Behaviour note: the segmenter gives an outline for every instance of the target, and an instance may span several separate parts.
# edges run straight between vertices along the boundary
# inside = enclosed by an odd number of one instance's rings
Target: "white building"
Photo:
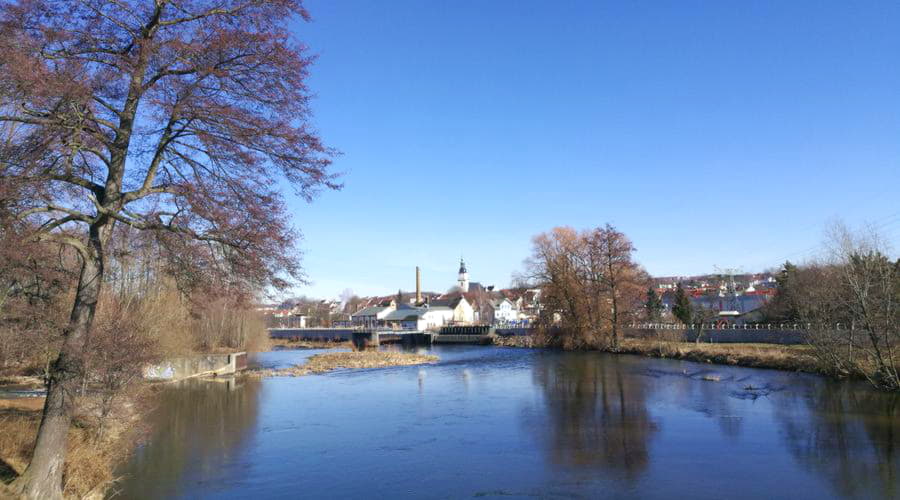
[[[454,311],[450,308],[445,306],[425,307],[417,307],[402,305],[395,310],[386,315],[382,321],[384,325],[401,329],[414,330],[419,330],[436,329],[448,324],[452,321]]]
[[[475,320],[475,313],[471,304],[467,301],[465,297],[460,295],[430,301],[428,306],[432,308],[437,307],[446,307],[452,310],[453,314],[449,321],[459,324],[472,324]]]
[[[391,313],[395,311],[395,307],[392,305],[388,306],[375,306],[365,308],[351,315],[351,324],[355,326],[373,327],[378,325],[382,321]]]
[[[493,323],[514,321],[519,319],[519,312],[515,305],[507,298],[503,298],[501,299],[493,299],[488,303],[487,312],[487,317],[483,319],[488,322]]]

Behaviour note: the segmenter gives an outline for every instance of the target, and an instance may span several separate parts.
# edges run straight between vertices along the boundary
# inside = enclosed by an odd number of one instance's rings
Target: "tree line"
[[[760,322],[808,324],[805,340],[819,361],[822,370],[838,377],[859,377],[868,379],[876,387],[900,391],[900,259],[891,258],[884,242],[874,233],[863,231],[854,232],[839,224],[831,228],[826,257],[799,265],[786,262],[777,276],[776,296],[758,312]],[[542,290],[542,314],[538,321],[538,343],[571,349],[599,349],[615,351],[620,347],[625,325],[640,320],[659,322],[666,310],[647,273],[633,258],[634,246],[624,234],[608,225],[580,231],[569,227],[559,227],[533,237],[531,255],[526,261],[524,279]],[[674,319],[694,330],[696,342],[701,342],[703,325],[715,321],[715,311],[693,304],[687,291],[679,283],[675,289],[671,313]]]

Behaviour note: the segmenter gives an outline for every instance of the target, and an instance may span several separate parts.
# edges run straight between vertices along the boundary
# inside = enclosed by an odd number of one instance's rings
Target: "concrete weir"
[[[407,346],[431,345],[435,337],[433,333],[421,331],[401,331],[359,330],[353,332],[351,340],[355,348],[377,347],[383,344],[400,344]]]
[[[230,375],[247,368],[247,354],[243,352],[226,354],[211,354],[189,357],[167,359],[159,363],[145,367],[144,372],[144,378],[155,380],[162,380],[175,381],[205,375]]]
[[[356,348],[375,347],[385,344],[398,343],[407,346],[413,346],[439,344],[469,344],[484,345],[492,343],[492,330],[488,327],[444,327],[438,333],[423,331],[362,330],[354,331],[352,337],[353,344]]]

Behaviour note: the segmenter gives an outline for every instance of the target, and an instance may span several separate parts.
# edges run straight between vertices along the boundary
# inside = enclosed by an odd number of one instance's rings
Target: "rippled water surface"
[[[900,399],[855,384],[832,382],[806,375],[603,354],[461,346],[431,349],[442,358],[438,365],[338,372],[304,377],[191,382],[167,388],[154,419],[152,436],[124,469],[117,498],[599,498],[895,498],[900,496]],[[317,351],[278,351],[259,355],[256,362],[275,367],[296,364]]]

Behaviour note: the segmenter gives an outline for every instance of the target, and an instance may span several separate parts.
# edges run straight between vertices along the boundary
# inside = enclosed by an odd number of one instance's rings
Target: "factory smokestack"
[[[417,305],[422,302],[421,287],[421,274],[420,269],[417,265],[416,268],[416,303]]]

